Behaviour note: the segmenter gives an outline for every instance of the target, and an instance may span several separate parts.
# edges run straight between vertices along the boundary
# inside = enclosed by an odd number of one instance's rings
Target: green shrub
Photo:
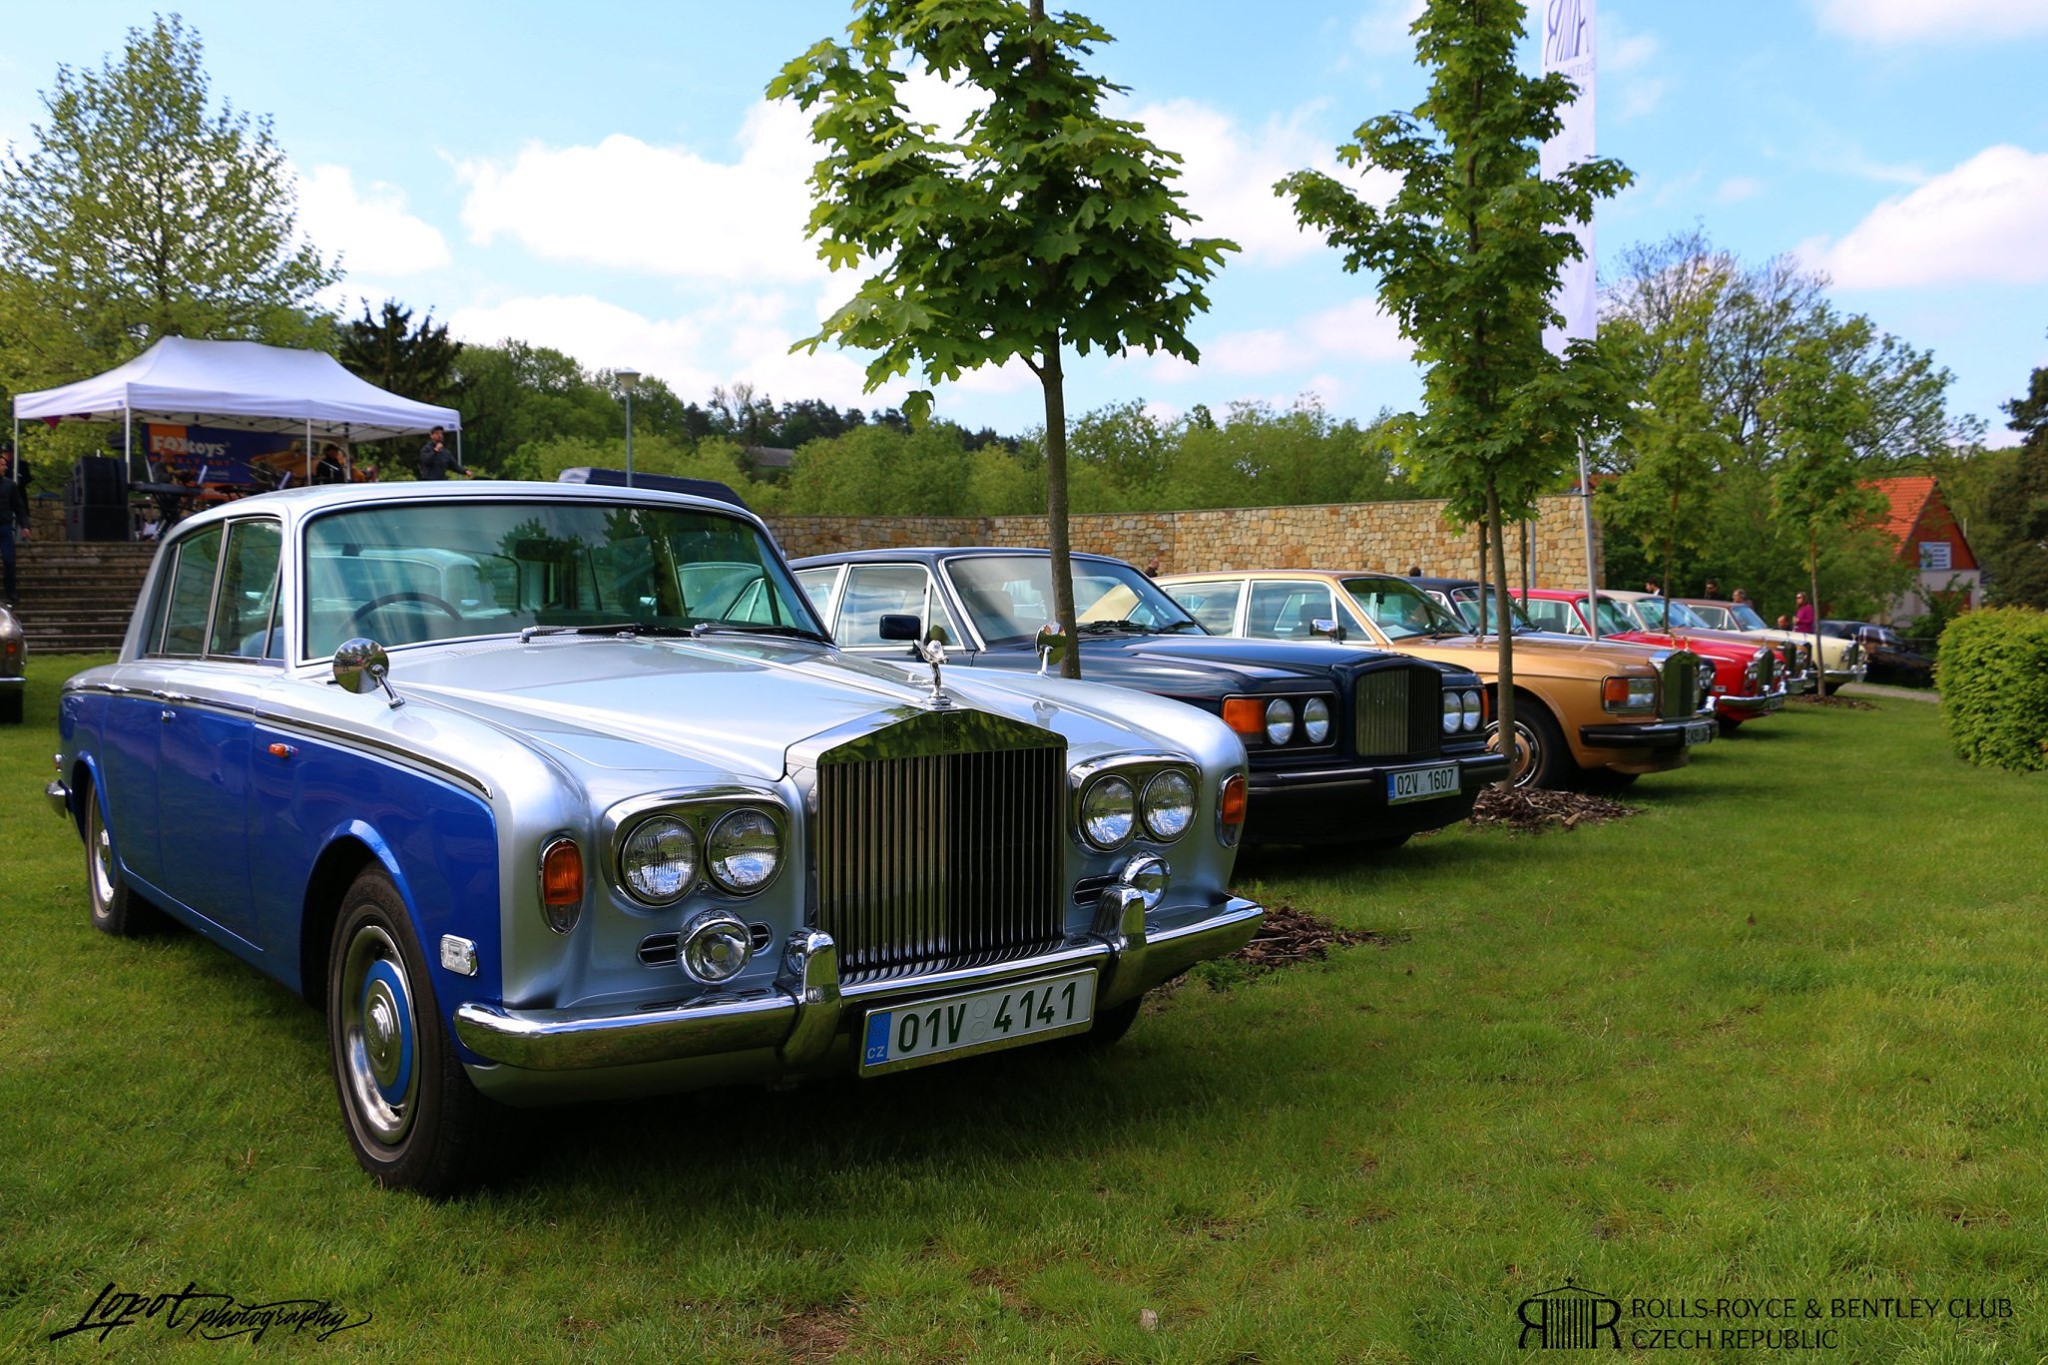
[[[1959,755],[1973,764],[2016,770],[2048,769],[2048,613],[2021,608],[1994,608],[1963,615],[1949,625],[1941,637],[1937,675],[1943,715]]]

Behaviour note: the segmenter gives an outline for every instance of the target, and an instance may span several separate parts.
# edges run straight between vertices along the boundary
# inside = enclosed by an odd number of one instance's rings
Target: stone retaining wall
[[[1144,567],[1156,559],[1160,573],[1237,569],[1313,567],[1404,572],[1415,565],[1431,576],[1477,577],[1477,531],[1445,526],[1440,500],[1126,514],[1076,515],[1069,520],[1074,549],[1114,555]],[[884,518],[769,517],[767,522],[790,557],[852,550],[915,545],[1043,546],[1046,522],[1043,517],[960,517]],[[1534,529],[1535,575],[1540,582],[1582,581],[1585,555],[1579,499],[1561,495],[1542,499]],[[1507,543],[1511,565],[1520,543],[1512,530]],[[1595,527],[1595,562],[1600,567],[1603,550]]]

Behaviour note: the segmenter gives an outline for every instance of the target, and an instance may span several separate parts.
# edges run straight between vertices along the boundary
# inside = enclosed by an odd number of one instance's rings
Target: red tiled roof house
[[[1913,587],[1892,605],[1889,616],[1900,621],[1925,614],[1928,600],[1936,594],[1962,594],[1968,609],[1981,605],[1981,571],[1962,528],[1950,510],[1933,476],[1902,476],[1873,480],[1868,484],[1886,496],[1889,506],[1881,521],[1882,530],[1895,542],[1900,559],[1919,570]]]

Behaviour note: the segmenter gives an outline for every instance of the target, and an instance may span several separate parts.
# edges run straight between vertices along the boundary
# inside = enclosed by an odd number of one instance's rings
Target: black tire
[[[83,784],[78,797],[84,804],[85,871],[91,921],[95,928],[114,937],[140,937],[161,931],[167,924],[161,911],[129,888],[121,872],[95,789],[89,784]]]
[[[425,961],[415,939],[405,905],[382,868],[373,866],[359,875],[346,893],[331,943],[327,995],[331,1064],[347,1135],[360,1165],[381,1185],[439,1198],[468,1189],[484,1177],[483,1150],[493,1107],[470,1083],[438,1008]]]
[[[1718,737],[1725,740],[1737,734],[1741,724],[1725,716],[1717,716]]]
[[[1574,764],[1562,732],[1542,702],[1518,691],[1515,702],[1518,742],[1513,786],[1518,787],[1558,788],[1563,785]],[[1497,719],[1488,726],[1489,748],[1497,750],[1499,728]]]
[[[0,687],[0,724],[19,724],[23,722],[25,713],[25,688],[20,686]]]

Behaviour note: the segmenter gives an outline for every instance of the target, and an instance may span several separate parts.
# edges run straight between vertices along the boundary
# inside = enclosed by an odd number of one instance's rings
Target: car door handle
[[[160,711],[160,721],[167,724],[171,722],[175,719],[176,713],[173,709],[166,707]]]

